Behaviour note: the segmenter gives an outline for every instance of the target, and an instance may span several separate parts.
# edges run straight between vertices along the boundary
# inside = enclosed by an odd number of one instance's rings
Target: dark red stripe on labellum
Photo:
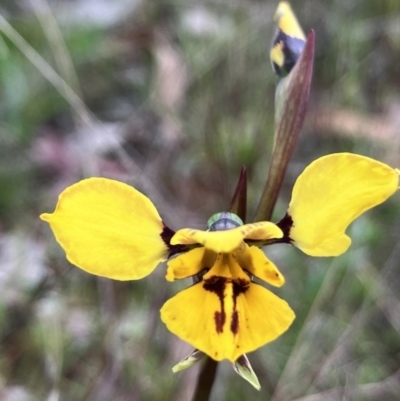
[[[235,335],[238,333],[239,329],[239,313],[237,310],[237,299],[240,294],[244,294],[249,288],[249,281],[248,281],[244,279],[239,279],[232,282],[233,286],[233,306],[234,310],[232,315],[230,328],[233,334]]]
[[[220,303],[220,311],[215,311],[214,317],[216,328],[217,333],[223,333],[223,327],[225,323],[226,319],[226,315],[224,307],[224,301],[226,286],[228,279],[225,277],[212,276],[204,281],[203,287],[206,291],[210,291],[218,296]]]
[[[237,298],[240,294],[244,294],[249,288],[249,281],[244,279],[240,279],[233,281],[225,277],[213,276],[204,281],[203,288],[207,291],[214,293],[218,296],[220,303],[220,311],[215,311],[214,318],[217,333],[222,333],[224,325],[226,321],[226,316],[224,300],[227,284],[232,284],[233,288],[233,308],[230,325],[231,332],[235,335],[239,332],[239,311],[237,311]]]

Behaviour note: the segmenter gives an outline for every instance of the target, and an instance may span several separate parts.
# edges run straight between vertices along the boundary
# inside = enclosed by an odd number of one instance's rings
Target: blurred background
[[[86,176],[104,176],[127,182],[151,197],[170,228],[192,227],[203,228],[209,216],[228,207],[242,164],[247,166],[249,174],[248,220],[252,220],[266,177],[273,137],[274,90],[277,82],[270,66],[269,51],[274,29],[271,19],[278,2],[251,0],[0,0],[0,401],[72,401],[191,400],[200,366],[173,375],[170,368],[189,353],[192,348],[169,333],[159,319],[159,310],[165,300],[190,283],[166,283],[162,265],[148,278],[135,282],[116,282],[91,276],[69,264],[47,225],[37,219],[40,213],[53,211],[60,191]],[[263,388],[258,392],[235,374],[227,361],[220,364],[211,400],[325,401],[330,400],[400,400],[400,197],[396,196],[360,218],[348,229],[354,244],[342,257],[322,259],[308,257],[287,245],[267,247],[266,252],[285,274],[287,284],[274,292],[288,301],[298,315],[295,323],[283,337],[248,356]],[[356,152],[400,167],[400,3],[395,0],[298,0],[291,4],[306,33],[312,27],[316,33],[315,69],[307,117],[277,205],[274,222],[284,215],[295,178],[311,160],[331,152]]]

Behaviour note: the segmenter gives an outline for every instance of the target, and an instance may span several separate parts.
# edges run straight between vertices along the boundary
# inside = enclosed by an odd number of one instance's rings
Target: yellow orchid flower
[[[214,226],[210,224],[210,231],[186,229],[179,230],[171,239],[171,244],[199,244],[203,247],[194,249],[173,259],[168,263],[167,280],[183,279],[204,272],[199,282],[181,292],[165,303],[161,310],[161,318],[170,331],[218,361],[227,359],[233,362],[243,354],[256,349],[280,336],[291,324],[295,316],[288,304],[268,290],[251,280],[251,276],[255,276],[274,286],[284,285],[284,278],[277,268],[258,247],[246,245],[245,240],[262,240],[283,238],[283,232],[273,223],[265,222],[243,225],[232,228],[238,217],[226,212],[218,215],[217,224],[225,220],[226,230],[213,232]]]
[[[238,217],[226,212],[213,216],[209,222],[209,230],[181,229],[175,233],[164,224],[154,205],[147,197],[128,185],[106,178],[89,178],[72,185],[61,194],[54,214],[41,214],[41,219],[49,223],[57,240],[65,251],[69,261],[89,273],[120,280],[135,280],[150,274],[160,262],[169,259],[166,278],[170,281],[194,276],[195,283],[166,302],[161,310],[161,318],[170,331],[216,360],[228,359],[233,362],[243,354],[253,351],[283,334],[296,316],[286,302],[253,280],[253,276],[278,287],[284,284],[284,278],[277,268],[258,247],[274,243],[290,243],[312,256],[337,256],[346,251],[352,241],[345,233],[349,224],[363,212],[383,202],[398,190],[399,170],[364,156],[346,153],[338,153],[319,158],[308,166],[296,181],[287,214],[279,223],[261,222],[244,225]]]

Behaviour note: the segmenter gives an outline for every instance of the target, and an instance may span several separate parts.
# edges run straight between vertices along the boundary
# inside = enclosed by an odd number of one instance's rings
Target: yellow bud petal
[[[278,23],[278,29],[282,31],[286,35],[295,38],[301,39],[305,41],[306,37],[289,3],[285,1],[279,3],[274,16],[274,21]]]
[[[272,43],[272,47],[270,53],[270,57],[275,73],[280,76],[289,73],[296,63],[302,52],[305,46],[306,38],[302,29],[289,3],[285,1],[279,3],[274,18],[277,23],[277,28]]]

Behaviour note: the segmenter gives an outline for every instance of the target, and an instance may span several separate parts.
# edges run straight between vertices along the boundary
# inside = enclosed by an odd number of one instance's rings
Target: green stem
[[[210,396],[217,371],[218,364],[219,363],[208,357],[207,357],[201,369],[192,401],[208,401]]]

